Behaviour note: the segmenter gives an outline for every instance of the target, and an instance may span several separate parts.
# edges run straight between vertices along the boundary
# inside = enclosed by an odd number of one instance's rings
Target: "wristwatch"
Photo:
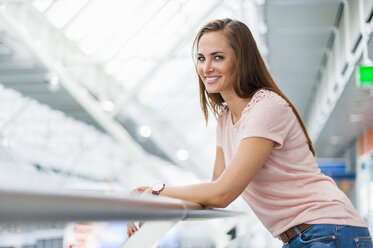
[[[160,192],[165,188],[165,184],[159,183],[154,184],[151,188],[152,190],[152,194],[155,195],[159,195]]]

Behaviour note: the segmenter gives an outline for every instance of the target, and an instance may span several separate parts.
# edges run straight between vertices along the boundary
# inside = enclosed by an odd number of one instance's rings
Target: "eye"
[[[202,56],[200,56],[196,58],[198,59],[196,60],[201,61],[205,61],[205,58]]]
[[[213,58],[216,60],[222,60],[225,58],[222,56],[218,55]]]

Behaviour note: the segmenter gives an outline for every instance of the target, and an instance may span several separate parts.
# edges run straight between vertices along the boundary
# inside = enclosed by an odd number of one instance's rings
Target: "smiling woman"
[[[194,47],[196,58],[196,67],[199,79],[201,105],[207,123],[209,107],[218,119],[216,147],[216,158],[211,182],[179,187],[165,186],[163,183],[161,188],[142,188],[145,194],[161,195],[196,202],[204,206],[217,207],[225,207],[241,195],[246,201],[263,224],[275,237],[279,237],[283,242],[285,247],[337,247],[348,248],[358,246],[373,247],[370,235],[366,225],[360,217],[347,197],[336,185],[331,178],[321,173],[315,160],[315,152],[302,121],[293,105],[278,88],[268,71],[248,27],[241,22],[229,19],[211,21],[201,29],[195,38]],[[136,226],[129,223],[129,237],[138,230]]]
[[[199,47],[197,57],[197,69],[205,88],[208,93],[219,93],[226,96],[232,93],[231,89],[233,80],[235,62],[237,59],[233,50],[223,32],[219,31],[220,32],[214,32],[208,33],[202,37],[199,43]]]

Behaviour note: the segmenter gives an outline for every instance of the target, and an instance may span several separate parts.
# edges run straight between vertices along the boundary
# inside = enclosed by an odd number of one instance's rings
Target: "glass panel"
[[[66,30],[66,35],[73,40],[78,41],[86,35],[98,25],[103,17],[109,13],[110,13],[111,7],[119,0],[104,0],[106,1],[98,0],[93,0],[93,2],[88,5],[75,19],[69,26]]]
[[[106,49],[100,53],[100,57],[107,59],[112,59],[116,54],[121,52],[124,47],[140,32],[142,27],[149,21],[151,16],[154,15],[154,11],[158,9],[163,5],[163,1],[150,1],[148,4],[135,13],[136,18],[133,18],[127,22],[123,29],[113,36],[110,41],[107,45]]]
[[[47,13],[46,15],[47,17],[56,27],[61,28],[86,4],[88,0],[66,0],[62,1],[59,1],[55,3]]]
[[[51,4],[57,0],[35,0],[34,2],[33,0],[33,5],[39,10],[42,12],[43,12],[47,9],[48,9]]]
[[[124,64],[123,65],[114,76],[119,81],[123,84],[126,89],[132,88],[154,67],[155,63],[155,61],[149,60],[138,59],[134,59]]]
[[[123,1],[118,2],[120,3],[115,4],[110,12],[102,20],[90,33],[86,35],[82,41],[81,45],[88,54],[92,54],[101,48],[105,49],[105,43],[111,42],[110,38],[114,32],[117,32],[124,28],[123,24],[133,12],[139,8],[139,5],[143,2],[139,1],[132,2]]]

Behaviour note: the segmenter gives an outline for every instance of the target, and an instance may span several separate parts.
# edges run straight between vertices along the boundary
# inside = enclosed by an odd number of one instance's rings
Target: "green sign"
[[[368,88],[373,87],[373,66],[366,66],[360,65],[358,69],[357,86],[361,88]]]

